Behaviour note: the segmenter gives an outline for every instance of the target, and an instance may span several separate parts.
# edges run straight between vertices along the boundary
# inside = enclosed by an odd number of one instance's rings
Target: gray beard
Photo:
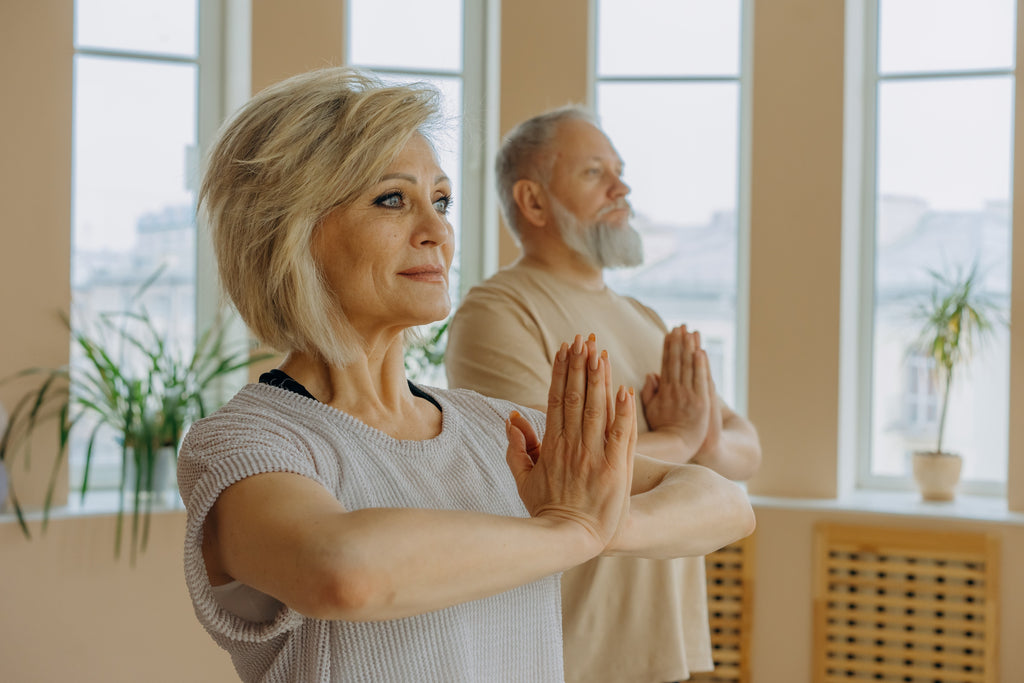
[[[643,263],[642,237],[631,225],[616,226],[603,221],[595,221],[586,223],[578,218],[556,199],[551,197],[553,213],[555,217],[559,234],[568,247],[592,265],[599,268],[635,267]]]

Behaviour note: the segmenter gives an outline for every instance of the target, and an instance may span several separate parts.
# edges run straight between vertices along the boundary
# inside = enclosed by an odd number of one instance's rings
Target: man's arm
[[[620,530],[603,554],[658,558],[705,555],[752,533],[755,526],[755,516],[745,492],[736,484],[706,467],[694,465],[676,465],[652,459],[639,454],[635,456],[632,492],[628,514],[620,523]]]
[[[640,436],[637,451],[664,461],[678,463],[692,462],[709,467],[729,479],[742,480],[749,478],[760,464],[761,451],[756,431],[750,422],[729,408],[716,393],[706,354],[701,347],[699,332],[689,332],[684,325],[669,331],[664,342],[661,373],[649,375],[641,393],[646,417],[651,431]]]
[[[743,481],[751,477],[757,470],[761,461],[761,450],[757,430],[750,421],[732,410],[719,397],[717,410],[712,412],[709,422],[709,437],[691,461],[703,465],[734,481]],[[717,430],[717,439],[713,438],[716,432],[714,425],[721,425]]]

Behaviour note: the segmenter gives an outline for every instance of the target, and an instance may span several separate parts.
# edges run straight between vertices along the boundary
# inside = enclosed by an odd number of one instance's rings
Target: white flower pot
[[[955,490],[960,478],[962,466],[962,458],[959,454],[918,451],[913,454],[913,473],[924,501],[952,501],[955,496]]]
[[[175,447],[162,447],[155,451],[151,486],[147,489],[143,480],[143,489],[140,493],[140,499],[152,498],[154,501],[167,502],[169,493],[173,490],[175,483]],[[136,471],[134,455],[130,448],[126,464],[126,474],[125,495],[130,499],[134,498]]]

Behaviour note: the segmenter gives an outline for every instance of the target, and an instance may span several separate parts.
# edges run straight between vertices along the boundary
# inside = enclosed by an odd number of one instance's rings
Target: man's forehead
[[[621,159],[611,142],[604,132],[589,122],[581,120],[566,121],[559,127],[555,140],[554,149],[556,157],[571,163],[587,163],[593,161],[612,161],[616,163],[621,163]]]

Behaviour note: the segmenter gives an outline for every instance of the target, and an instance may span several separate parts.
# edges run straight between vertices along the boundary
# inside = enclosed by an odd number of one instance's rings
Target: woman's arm
[[[571,350],[564,344],[554,363],[544,442],[532,455],[522,450],[523,434],[509,422],[509,465],[533,517],[522,519],[473,512],[378,508],[347,512],[324,487],[300,475],[281,473],[254,475],[222,491],[205,523],[203,551],[212,584],[236,579],[275,597],[303,614],[325,619],[376,620],[405,617],[498,593],[581,563],[602,552],[616,532],[629,499],[635,407],[628,393],[620,390],[612,416],[605,384],[607,361],[577,338]]]
[[[346,512],[328,491],[314,481],[296,474],[275,473],[252,476],[224,490],[207,520],[203,551],[212,583],[222,583],[234,578],[277,598],[302,614],[321,619],[382,620],[414,615],[501,592],[587,560],[601,549],[585,528],[567,519],[544,515],[525,519],[458,511],[375,508]]]

